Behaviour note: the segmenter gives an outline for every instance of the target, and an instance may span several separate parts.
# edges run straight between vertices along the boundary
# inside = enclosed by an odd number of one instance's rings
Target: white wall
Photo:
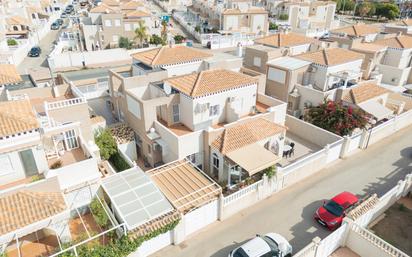
[[[194,62],[176,65],[164,66],[162,68],[168,71],[168,77],[170,77],[188,74],[193,72],[197,72],[200,71],[200,66],[201,68],[202,61],[197,61],[199,62]]]
[[[383,75],[382,78],[382,83],[383,83],[396,86],[401,86],[406,84],[409,75],[411,70],[411,67],[400,69],[396,67],[387,65],[379,64],[377,66],[378,70],[379,68],[379,73]]]

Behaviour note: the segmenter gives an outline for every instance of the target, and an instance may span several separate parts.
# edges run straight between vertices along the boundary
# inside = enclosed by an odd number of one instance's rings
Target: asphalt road
[[[154,254],[153,256],[194,257],[210,256],[215,257],[227,256],[231,250],[259,233],[276,232],[281,234],[289,240],[294,249],[295,254],[317,236],[323,238],[330,233],[315,223],[312,218],[314,212],[323,201],[345,190],[361,195],[368,193],[376,193],[380,196],[396,185],[398,180],[403,179],[405,175],[412,172],[412,135],[410,126],[356,154],[349,157],[345,160],[340,160],[313,176],[284,190],[257,204],[221,222],[216,222],[194,236],[177,246],[170,246]]]
[[[51,52],[52,48],[53,41],[55,41],[58,35],[59,30],[52,30],[40,41],[39,45],[42,51],[40,56],[38,57],[25,57],[25,58],[21,64],[17,67],[20,74],[27,74],[29,69],[34,68],[38,69],[42,67],[47,69],[48,65],[47,60],[47,55]]]

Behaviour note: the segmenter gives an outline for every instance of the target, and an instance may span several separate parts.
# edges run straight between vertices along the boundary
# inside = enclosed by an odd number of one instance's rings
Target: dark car
[[[67,18],[68,16],[69,15],[65,12],[64,12],[59,16],[62,18]]]
[[[343,219],[345,216],[345,211],[354,205],[358,202],[358,198],[351,193],[347,192],[342,192],[334,197],[328,201],[324,201],[323,206],[319,207],[315,213],[314,218],[317,222],[323,226],[327,227],[328,229],[333,230],[337,229],[342,223]]]
[[[29,57],[39,57],[41,53],[41,48],[37,46],[33,47],[32,47],[28,54]]]
[[[64,22],[63,19],[57,19],[56,21],[60,26],[63,25]]]
[[[57,21],[52,23],[50,28],[52,29],[50,30],[58,30],[60,27],[59,23]]]

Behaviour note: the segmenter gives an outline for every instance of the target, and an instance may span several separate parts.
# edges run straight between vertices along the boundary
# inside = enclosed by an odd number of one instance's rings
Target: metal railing
[[[47,102],[47,110],[51,110],[63,108],[72,106],[80,104],[87,103],[86,98],[82,97],[78,97],[80,98],[76,98],[64,100],[53,102]]]

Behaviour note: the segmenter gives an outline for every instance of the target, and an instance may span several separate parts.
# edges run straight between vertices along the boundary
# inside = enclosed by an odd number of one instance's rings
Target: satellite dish
[[[170,85],[165,83],[163,87],[166,94],[169,95],[171,94],[172,89]]]

